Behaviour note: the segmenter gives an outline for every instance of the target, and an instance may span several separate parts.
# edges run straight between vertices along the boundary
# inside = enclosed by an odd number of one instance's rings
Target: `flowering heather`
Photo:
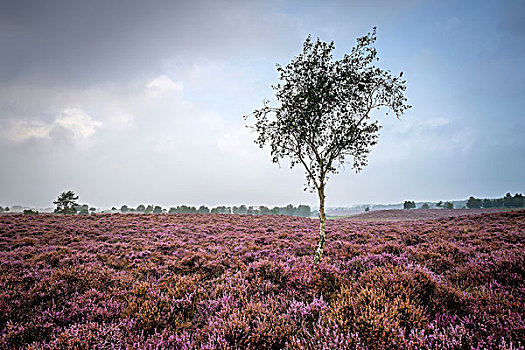
[[[279,216],[203,215],[172,215],[0,216],[0,349],[525,349],[525,210],[517,211],[421,220],[389,221],[360,221],[355,218],[328,220],[328,239],[323,260],[314,266],[311,258],[318,234],[318,220]]]
[[[482,209],[423,209],[403,210],[399,209],[393,210],[376,210],[360,213],[351,217],[358,220],[378,220],[382,221],[389,220],[421,220],[434,219],[446,217],[452,217],[468,215],[477,215],[491,213],[501,212],[502,208],[484,208]]]

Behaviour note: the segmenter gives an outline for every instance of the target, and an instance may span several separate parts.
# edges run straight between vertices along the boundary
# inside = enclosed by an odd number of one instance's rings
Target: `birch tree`
[[[263,100],[263,106],[244,118],[254,117],[255,123],[250,126],[258,135],[255,141],[260,147],[269,146],[273,163],[277,163],[284,158],[289,158],[291,168],[299,164],[304,167],[306,179],[305,188],[317,193],[319,198],[320,226],[318,242],[313,261],[317,264],[321,259],[326,238],[325,189],[330,175],[337,173],[349,159],[353,169],[358,173],[366,164],[371,147],[377,143],[379,127],[378,121],[371,121],[371,112],[375,109],[385,108],[399,117],[410,107],[404,95],[406,81],[402,79],[402,73],[395,75],[374,65],[377,60],[377,51],[373,46],[376,39],[376,27],[372,32],[357,39],[357,45],[339,60],[333,59],[334,42],[327,43],[318,39],[314,42],[309,35],[303,45],[303,51],[284,67],[277,64],[277,69],[281,82],[273,87],[278,106],[272,107],[267,100]]]

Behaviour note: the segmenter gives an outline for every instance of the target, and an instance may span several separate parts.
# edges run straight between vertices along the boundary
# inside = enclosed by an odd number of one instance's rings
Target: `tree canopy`
[[[61,214],[77,214],[77,209],[75,208],[79,205],[75,202],[79,197],[75,195],[74,191],[69,190],[69,191],[63,193],[58,197],[56,201],[52,202],[57,206],[54,212]]]

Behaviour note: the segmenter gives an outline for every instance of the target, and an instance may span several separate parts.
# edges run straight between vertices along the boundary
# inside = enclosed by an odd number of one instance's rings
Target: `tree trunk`
[[[320,228],[318,246],[315,253],[314,258],[314,265],[320,262],[322,255],[325,242],[326,235],[325,224],[326,221],[324,203],[325,203],[324,186],[323,186],[318,189],[320,208]]]

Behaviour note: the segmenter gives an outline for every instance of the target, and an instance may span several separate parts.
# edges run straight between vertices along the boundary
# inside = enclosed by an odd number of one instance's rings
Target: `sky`
[[[374,114],[382,126],[378,144],[372,148],[368,166],[356,174],[349,164],[342,172],[331,177],[326,188],[326,206],[348,206],[361,203],[399,203],[405,200],[426,201],[500,197],[509,192],[525,193],[525,0],[437,1],[414,0],[326,1],[140,1],[0,0],[0,205],[23,205],[48,208],[62,191],[73,190],[79,197],[79,202],[102,208],[121,205],[158,204],[164,207],[179,205],[255,205],[318,204],[317,194],[303,191],[305,181],[303,168],[272,164],[268,149],[258,148],[243,116],[262,106],[263,99],[274,101],[271,85],[279,83],[275,63],[285,65],[302,50],[302,44],[308,35],[335,43],[335,59],[350,51],[357,39],[377,27],[378,65],[406,78],[408,104],[414,106],[400,119],[385,115],[386,109]]]

